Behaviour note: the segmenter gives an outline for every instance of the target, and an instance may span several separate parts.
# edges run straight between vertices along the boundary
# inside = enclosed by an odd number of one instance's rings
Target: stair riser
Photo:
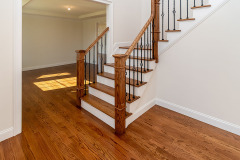
[[[114,119],[111,117],[102,112],[89,104],[82,100],[81,103],[81,107],[89,112],[93,115],[101,120],[105,123],[112,127],[113,128],[115,128],[115,119]]]
[[[103,92],[93,88],[90,86],[89,89],[89,93],[99,98],[100,99],[101,99],[113,105],[115,105],[115,97],[112,96]],[[126,103],[126,111],[130,113],[131,109],[130,108],[134,102],[130,104],[128,103]]]
[[[138,60],[138,63],[137,60],[138,59],[131,59],[127,59],[126,64],[127,65],[129,66],[129,60],[130,60],[130,66],[134,66],[133,65],[133,61],[135,63],[135,67],[141,67],[141,60]],[[154,69],[156,65],[155,61],[147,61],[149,62],[145,61],[145,67],[146,69],[148,64],[149,65],[149,69]],[[144,60],[142,61],[143,65],[143,69],[144,67]]]
[[[150,73],[144,73],[142,74],[143,78],[143,81],[146,82],[150,80],[152,73],[153,72],[148,72]],[[110,73],[115,74],[115,71],[113,67],[108,66],[104,66],[104,71]],[[139,79],[137,80],[141,80],[141,73],[139,72],[135,72],[134,74],[135,76],[136,81],[137,79],[137,74],[139,77]],[[130,71],[131,79],[133,79],[133,71]],[[129,70],[127,70],[127,78],[129,78]]]
[[[149,50],[142,50],[142,57],[145,58],[143,57],[150,58],[151,56],[151,52],[153,51]],[[125,49],[120,49],[119,52],[119,54],[125,54],[127,50]],[[141,56],[141,50],[138,50],[138,55],[140,59]],[[132,51],[131,56],[135,56],[133,55],[137,56],[137,50],[135,50],[135,54],[134,55]]]
[[[101,76],[97,76],[97,82],[104,84],[111,87],[115,88],[115,81],[111,79],[106,78]],[[141,96],[143,93],[146,85],[144,85],[140,87],[135,87],[135,95],[137,96]],[[129,93],[128,91],[129,87],[128,83],[126,86],[126,90],[128,94]],[[133,91],[133,88],[130,84],[131,91],[130,89],[132,95]]]

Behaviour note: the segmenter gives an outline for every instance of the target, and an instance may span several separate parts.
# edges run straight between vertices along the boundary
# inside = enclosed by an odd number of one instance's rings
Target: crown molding
[[[22,0],[22,7],[23,7],[32,0]]]
[[[112,2],[112,0],[93,0],[93,1],[106,4],[111,4]]]
[[[77,18],[81,19],[92,18],[104,16],[106,15],[106,10],[102,10],[104,11],[95,12],[88,14],[82,15]]]

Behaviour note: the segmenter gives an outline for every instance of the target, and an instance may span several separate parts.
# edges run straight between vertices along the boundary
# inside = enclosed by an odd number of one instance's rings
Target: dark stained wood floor
[[[80,110],[75,107],[75,87],[64,88],[55,90],[43,91],[34,84],[36,82],[45,82],[51,80],[49,84],[41,87],[50,89],[56,87],[51,83],[58,82],[62,85],[67,85],[61,79],[75,77],[75,65],[68,65],[57,67],[25,72],[23,74],[23,133],[13,138],[7,140],[0,143],[0,160],[26,159],[33,160],[58,160],[65,159],[70,160],[74,159],[87,160],[101,159],[106,160],[122,160],[126,159],[137,160],[148,160],[163,159],[176,160],[180,159],[189,160],[240,160],[240,137],[195,120],[163,108],[155,106],[129,126],[125,135],[119,137],[114,134],[114,130],[84,110]],[[63,75],[55,77],[39,78],[39,76],[58,73],[70,73],[70,75]]]

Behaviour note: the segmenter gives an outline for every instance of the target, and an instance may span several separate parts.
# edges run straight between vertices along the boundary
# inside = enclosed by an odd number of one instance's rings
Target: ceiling
[[[77,19],[81,19],[97,17],[106,15],[106,5],[101,3],[95,2],[91,0],[31,0],[23,6],[23,13],[50,16],[65,18]],[[67,8],[71,8],[70,12]]]

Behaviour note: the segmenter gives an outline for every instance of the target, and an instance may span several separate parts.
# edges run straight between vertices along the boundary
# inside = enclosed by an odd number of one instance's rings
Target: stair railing
[[[149,69],[149,60],[155,60],[158,64],[158,45],[157,41],[159,40],[159,0],[151,0],[151,15],[150,17],[133,42],[125,54],[117,54],[112,56],[115,58],[115,133],[119,135],[125,133],[126,109],[126,99],[131,102],[131,99],[135,99],[135,87],[143,85],[143,75],[142,77],[143,72],[147,72]],[[131,70],[133,74],[131,78]],[[126,76],[127,74],[129,74],[127,79]],[[130,67],[132,63],[133,67]],[[131,56],[132,52],[134,54]],[[125,91],[128,90],[128,93]],[[134,59],[136,59],[136,63]],[[128,70],[128,72],[125,71]]]
[[[81,105],[81,98],[87,94],[88,92],[88,85],[92,85],[90,84],[96,82],[96,77],[97,73],[103,72],[103,67],[105,63],[106,65],[107,39],[107,32],[109,31],[109,27],[107,27],[96,39],[86,50],[76,50],[77,56],[77,105],[80,109]]]

